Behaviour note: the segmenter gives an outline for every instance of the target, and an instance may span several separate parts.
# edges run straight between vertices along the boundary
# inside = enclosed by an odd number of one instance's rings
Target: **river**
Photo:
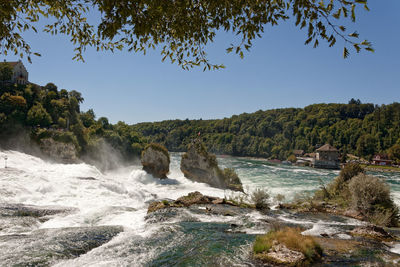
[[[336,234],[344,238],[348,237],[340,231],[342,226],[358,225],[363,223],[356,220],[327,217],[314,217],[299,218],[289,213],[279,212],[270,215],[262,214],[256,211],[250,213],[227,216],[205,214],[199,211],[189,209],[156,216],[147,216],[147,204],[156,199],[175,199],[193,191],[199,191],[203,194],[220,197],[231,196],[232,192],[214,188],[187,180],[179,170],[180,153],[172,153],[169,178],[164,180],[155,179],[141,170],[141,166],[122,167],[105,173],[100,172],[96,167],[83,163],[79,164],[64,164],[48,162],[34,156],[15,151],[0,151],[0,158],[8,156],[8,169],[0,168],[0,202],[3,206],[3,212],[0,216],[0,265],[41,266],[243,266],[253,266],[250,258],[251,244],[257,234],[268,231],[268,219],[277,218],[296,224],[308,225],[308,233],[316,235],[323,233]],[[256,188],[266,188],[272,197],[282,193],[288,202],[297,194],[310,193],[317,189],[321,183],[327,183],[338,175],[338,171],[312,169],[312,168],[271,164],[263,160],[231,157],[218,157],[219,166],[234,168],[242,181],[244,188],[251,191]],[[26,216],[18,218],[4,214],[4,210],[9,211],[9,205],[31,205],[54,209],[64,209],[68,212],[56,213],[48,212],[44,217]],[[395,202],[400,205],[400,173],[374,173],[383,178],[390,184]],[[73,252],[60,249],[82,243],[88,249],[74,248]],[[241,231],[232,231],[233,227],[239,227]],[[100,242],[96,246],[93,242]]]

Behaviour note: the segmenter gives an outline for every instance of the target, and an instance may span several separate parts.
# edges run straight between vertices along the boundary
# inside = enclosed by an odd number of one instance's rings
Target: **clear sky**
[[[61,89],[80,91],[85,99],[82,105],[83,111],[93,107],[97,117],[106,116],[114,123],[120,120],[130,124],[140,122],[173,119],[204,119],[228,117],[245,112],[287,107],[302,107],[315,103],[346,103],[352,98],[358,98],[363,102],[371,102],[377,104],[387,104],[400,101],[400,30],[400,0],[369,0],[370,13],[359,8],[357,23],[350,26],[360,33],[361,38],[365,38],[372,42],[376,53],[362,52],[357,55],[353,49],[349,59],[342,59],[343,42],[339,41],[333,49],[324,44],[315,50],[310,46],[305,46],[306,32],[295,27],[293,21],[283,22],[278,27],[268,27],[263,37],[255,42],[253,47],[243,60],[233,54],[226,55],[225,49],[233,41],[232,36],[222,33],[215,43],[208,47],[209,57],[213,63],[224,63],[227,68],[223,70],[203,72],[201,68],[183,72],[179,66],[167,62],[162,63],[159,51],[150,51],[146,55],[130,53],[126,51],[112,53],[108,52],[96,52],[90,49],[85,54],[85,63],[73,61],[73,48],[66,36],[53,36],[43,33],[25,35],[34,50],[41,53],[42,57],[33,57],[33,65],[23,61],[29,72],[29,81],[42,85],[52,81]],[[9,56],[5,59],[12,61],[18,59]]]

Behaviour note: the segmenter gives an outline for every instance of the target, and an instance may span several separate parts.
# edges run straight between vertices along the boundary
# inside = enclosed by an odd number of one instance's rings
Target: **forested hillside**
[[[133,126],[151,141],[163,144],[171,151],[184,151],[188,143],[200,133],[202,139],[212,152],[240,156],[252,156],[285,159],[292,153],[293,149],[301,149],[307,152],[312,152],[318,146],[326,143],[330,143],[345,153],[352,153],[368,159],[378,152],[389,152],[392,157],[399,157],[400,143],[400,103],[379,106],[372,104],[363,104],[358,100],[353,99],[347,104],[315,104],[302,108],[290,108],[259,111],[250,114],[246,113],[218,120],[174,120],[151,123],[141,123]]]
[[[5,81],[9,78],[0,76],[0,144],[9,148],[20,147],[22,142],[39,143],[41,139],[51,137],[57,141],[74,144],[80,157],[90,156],[95,159],[103,154],[105,149],[109,152],[117,152],[123,159],[130,160],[140,155],[140,153],[147,141],[141,134],[137,132],[130,126],[122,122],[113,125],[104,117],[96,119],[93,109],[83,113],[80,109],[80,105],[84,100],[81,94],[75,90],[69,91],[63,89],[59,90],[52,82],[42,87],[34,84],[23,85],[11,84]],[[3,70],[8,68],[5,63],[0,66],[0,73],[7,72]]]
[[[302,108],[290,108],[259,111],[249,114],[234,115],[230,118],[211,120],[176,120],[130,125],[122,122],[112,125],[105,116],[97,119],[93,110],[81,111],[79,106],[84,100],[80,92],[74,91],[60,90],[52,82],[42,87],[34,84],[20,85],[7,83],[11,71],[5,63],[0,65],[0,144],[6,144],[8,139],[22,134],[27,139],[39,142],[43,138],[51,137],[57,141],[73,143],[82,158],[88,155],[95,158],[104,154],[104,148],[118,152],[125,160],[130,160],[138,156],[146,143],[153,142],[163,144],[171,151],[186,151],[187,145],[199,134],[209,150],[215,153],[239,156],[252,156],[285,159],[292,154],[293,149],[301,149],[307,152],[313,152],[317,147],[328,142],[344,153],[350,153],[369,159],[376,153],[388,153],[391,158],[400,161],[400,103],[385,105],[364,104],[357,100],[352,99],[348,104],[315,104]]]

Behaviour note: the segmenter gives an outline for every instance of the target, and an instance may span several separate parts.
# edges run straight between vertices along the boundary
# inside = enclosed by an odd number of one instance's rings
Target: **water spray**
[[[7,164],[8,156],[6,155],[4,156],[5,164],[5,168],[7,168]]]

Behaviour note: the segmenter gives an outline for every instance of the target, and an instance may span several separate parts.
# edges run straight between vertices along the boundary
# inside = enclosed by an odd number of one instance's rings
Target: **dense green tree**
[[[53,83],[47,83],[44,87],[47,92],[54,92],[57,96],[58,92],[58,87]]]
[[[95,118],[96,117],[94,112],[93,109],[90,109],[86,112],[84,112],[80,114],[80,118],[83,124],[86,128],[88,128],[96,123]]]
[[[27,123],[33,126],[40,126],[45,127],[49,126],[53,122],[52,121],[51,117],[40,103],[37,103],[28,111],[27,116]]]
[[[400,144],[396,144],[394,145],[388,149],[388,154],[390,158],[391,159],[397,161],[395,162],[400,162]]]
[[[74,90],[73,90],[69,92],[69,97],[72,98],[72,97],[76,99],[80,105],[84,100],[84,99],[81,94],[81,93]]]
[[[27,104],[25,98],[21,96],[15,95],[13,95],[7,92],[0,96],[0,112],[3,112],[7,114],[11,113],[16,110],[25,110]]]
[[[12,79],[13,71],[10,65],[6,63],[0,63],[0,81],[2,82],[6,81],[10,81]]]

